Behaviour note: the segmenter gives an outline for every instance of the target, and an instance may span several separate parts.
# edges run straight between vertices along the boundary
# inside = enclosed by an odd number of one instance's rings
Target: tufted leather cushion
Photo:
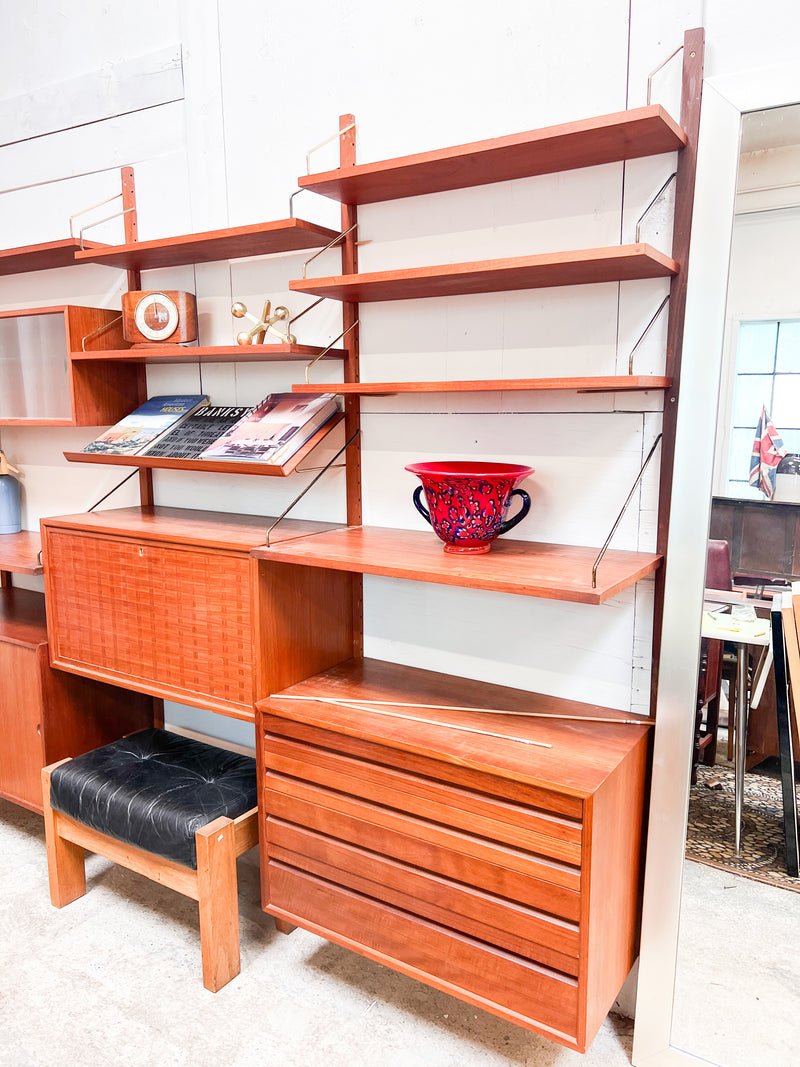
[[[222,815],[233,819],[256,805],[256,760],[159,729],[147,729],[79,756],[57,767],[51,775],[51,807],[98,831],[196,870],[195,831]]]

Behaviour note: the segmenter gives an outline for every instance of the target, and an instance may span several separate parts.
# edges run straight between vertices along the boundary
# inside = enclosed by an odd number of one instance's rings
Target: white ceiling
[[[796,144],[800,144],[800,103],[783,107],[748,113],[743,116],[742,125],[741,153],[743,154]]]

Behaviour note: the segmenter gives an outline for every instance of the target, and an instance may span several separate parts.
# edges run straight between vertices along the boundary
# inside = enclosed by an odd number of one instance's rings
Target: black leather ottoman
[[[190,896],[199,902],[204,986],[216,992],[240,971],[236,857],[257,843],[256,760],[160,729],[148,729],[43,770],[43,792],[51,900],[59,908],[86,893],[83,848],[93,851]]]

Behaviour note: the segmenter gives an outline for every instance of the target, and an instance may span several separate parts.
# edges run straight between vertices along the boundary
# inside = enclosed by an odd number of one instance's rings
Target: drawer
[[[341,755],[309,745],[278,737],[269,737],[263,757],[267,768],[284,776],[310,782],[404,812],[466,830],[475,835],[502,842],[535,854],[578,866],[581,860],[581,822],[507,800],[361,759]]]
[[[400,909],[274,862],[270,866],[268,910],[367,956],[522,1025],[528,1025],[541,1032],[554,1032],[574,1045],[578,1016],[578,988],[576,979],[405,912]]]
[[[251,566],[247,555],[110,536],[87,534],[50,528],[47,532],[47,563],[49,575],[48,622],[52,664],[117,684],[193,704],[252,717],[254,673],[251,627]]]
[[[265,775],[264,809],[268,815],[449,878],[466,883],[573,922],[578,921],[580,910],[580,869],[460,830],[270,772]]]
[[[399,908],[574,976],[578,973],[578,926],[509,900],[393,860],[375,853],[269,817],[266,822],[266,853],[269,863],[277,861]]]

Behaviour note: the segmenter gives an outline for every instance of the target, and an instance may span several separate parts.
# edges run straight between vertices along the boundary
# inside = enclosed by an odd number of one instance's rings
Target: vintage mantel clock
[[[197,317],[195,295],[180,291],[130,291],[122,295],[123,331],[124,338],[136,345],[145,345],[188,342],[197,339]]]

